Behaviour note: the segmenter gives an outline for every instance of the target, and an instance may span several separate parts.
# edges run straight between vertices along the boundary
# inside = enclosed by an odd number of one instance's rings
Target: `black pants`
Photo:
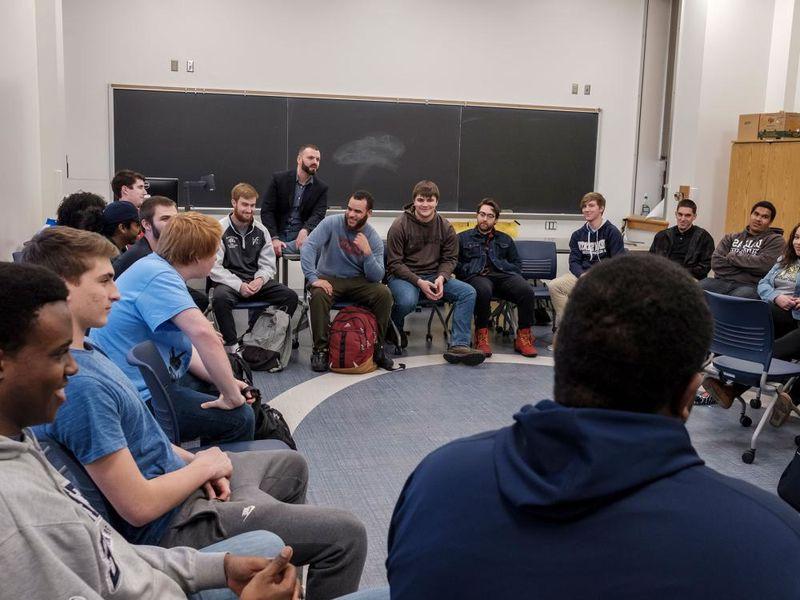
[[[298,296],[293,290],[278,282],[271,280],[266,282],[256,294],[245,298],[238,291],[224,284],[216,284],[214,288],[213,301],[213,311],[225,345],[234,345],[238,339],[232,311],[235,304],[242,301],[253,302],[265,302],[283,309],[291,316],[295,312],[298,302]]]
[[[776,304],[770,303],[774,329],[774,335],[775,339],[773,347],[773,357],[784,360],[800,359],[800,321],[794,319],[792,315],[792,311],[787,311],[779,308]],[[799,392],[800,390],[800,385],[797,386]]]
[[[705,278],[699,282],[700,287],[705,290],[715,293],[737,297],[756,299],[760,299],[756,290],[756,284],[748,284],[725,279],[713,278]]]
[[[491,299],[494,297],[509,301],[517,305],[519,322],[519,329],[525,329],[531,327],[534,322],[534,311],[536,300],[532,287],[521,275],[513,273],[491,272],[485,275],[474,275],[463,280],[474,287],[477,292],[474,311],[476,329],[488,327],[491,307]]]

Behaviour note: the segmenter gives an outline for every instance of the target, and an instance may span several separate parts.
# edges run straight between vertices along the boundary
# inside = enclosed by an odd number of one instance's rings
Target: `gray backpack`
[[[291,356],[292,346],[290,316],[278,307],[268,306],[259,316],[252,327],[242,338],[242,357],[254,371],[260,371],[277,372],[283,370],[288,364]]]

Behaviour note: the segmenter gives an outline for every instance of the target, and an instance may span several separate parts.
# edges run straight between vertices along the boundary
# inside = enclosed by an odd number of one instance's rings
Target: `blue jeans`
[[[456,279],[445,280],[443,300],[453,304],[451,346],[470,346],[471,323],[476,297],[476,291],[471,285]],[[417,286],[402,279],[391,277],[388,284],[394,299],[394,304],[391,317],[398,329],[402,328],[406,315],[415,310],[421,294],[421,290]],[[422,279],[433,282],[437,276],[433,274],[419,277]]]
[[[215,445],[232,442],[253,440],[255,424],[255,414],[247,403],[231,410],[215,408],[206,409],[201,407],[202,403],[216,399],[219,394],[214,386],[195,377],[187,372],[183,377],[167,386],[167,392],[172,400],[180,430],[180,443],[200,438],[202,445]]]
[[[265,531],[254,531],[235,536],[201,549],[200,552],[225,552],[242,556],[260,556],[271,558],[277,555],[284,546],[283,541],[275,534]],[[238,598],[231,589],[223,588],[198,592],[189,596],[190,600],[234,600]]]

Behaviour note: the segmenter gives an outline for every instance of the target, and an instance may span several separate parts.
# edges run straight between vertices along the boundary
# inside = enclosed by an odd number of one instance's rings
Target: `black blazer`
[[[261,219],[271,236],[280,238],[284,231],[291,213],[296,183],[296,169],[274,173],[269,186],[262,198]],[[313,183],[306,187],[300,205],[300,216],[303,223],[302,227],[311,232],[325,216],[327,209],[327,198],[328,186],[315,175]]]

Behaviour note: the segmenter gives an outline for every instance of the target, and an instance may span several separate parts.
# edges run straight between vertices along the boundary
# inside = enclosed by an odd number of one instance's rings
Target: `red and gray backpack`
[[[378,328],[375,316],[365,308],[357,306],[349,306],[340,310],[331,324],[329,338],[329,351],[330,371],[349,374],[358,374],[369,373],[377,368],[373,358],[378,342]]]

